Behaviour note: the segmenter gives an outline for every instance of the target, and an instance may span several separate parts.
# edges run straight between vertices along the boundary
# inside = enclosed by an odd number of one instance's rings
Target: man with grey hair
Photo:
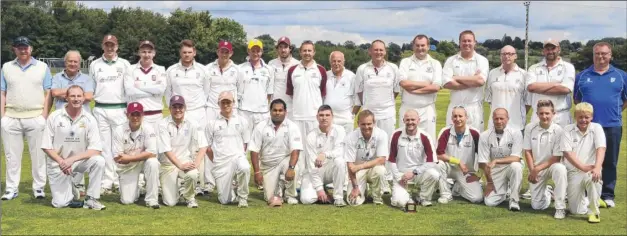
[[[326,87],[327,95],[324,99],[324,104],[328,105],[332,108],[334,116],[333,123],[342,126],[346,132],[352,132],[354,128],[354,117],[360,108],[360,104],[355,92],[355,75],[352,71],[345,69],[344,65],[345,61],[345,58],[343,53],[339,51],[332,51],[329,56],[329,61],[331,64],[331,70],[327,71],[327,76]]]
[[[93,98],[94,88],[94,82],[89,75],[89,74],[81,72],[81,66],[82,58],[80,52],[75,50],[70,50],[65,55],[64,59],[65,69],[53,76],[52,81],[51,94],[55,101],[55,110],[62,109],[67,103],[66,99],[67,89],[73,85],[77,85],[84,89],[84,97],[83,109],[91,114],[90,102]],[[79,190],[81,194],[81,196],[85,194],[85,183],[84,174],[78,174],[74,176],[73,182]]]

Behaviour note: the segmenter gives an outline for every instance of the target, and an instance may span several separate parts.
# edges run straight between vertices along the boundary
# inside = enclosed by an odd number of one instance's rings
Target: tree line
[[[186,9],[177,9],[171,12],[169,17],[146,9],[114,7],[108,13],[102,9],[89,8],[74,1],[11,1],[1,3],[2,20],[1,25],[1,58],[3,63],[14,58],[11,46],[12,40],[19,36],[27,36],[33,43],[33,56],[40,58],[62,58],[68,50],[79,50],[85,60],[90,56],[100,57],[102,53],[101,44],[102,37],[106,34],[111,33],[117,36],[119,41],[119,56],[128,59],[133,63],[138,60],[137,47],[140,40],[152,40],[157,48],[156,63],[167,67],[179,61],[178,44],[183,39],[195,40],[197,51],[196,60],[205,65],[217,59],[216,50],[218,42],[222,39],[232,41],[234,48],[233,62],[244,63],[246,56],[247,35],[241,24],[231,19],[213,17],[209,11],[194,11],[190,8]],[[564,40],[560,42],[563,57],[573,63],[577,70],[582,70],[592,64],[592,47],[596,42],[605,41],[613,45],[613,64],[623,70],[627,70],[627,43],[625,38],[603,38],[598,40],[590,40],[585,44]],[[342,51],[346,57],[345,67],[355,71],[359,65],[370,60],[368,53],[369,43],[357,44],[351,41],[333,43],[330,39],[315,41],[316,47],[315,61],[330,69],[328,54],[335,50]],[[500,66],[499,51],[504,45],[511,45],[518,50],[518,65],[524,68],[524,55],[525,39],[505,35],[500,39],[489,39],[476,44],[476,51],[489,59],[491,69]],[[437,49],[430,51],[431,56],[443,64],[446,58],[457,53],[458,45],[452,40],[437,40],[430,37],[430,43]],[[412,55],[412,38],[408,38],[406,43],[387,42],[387,60],[398,64],[402,58]],[[274,46],[277,41],[266,33],[256,37],[264,43],[263,59],[267,62],[277,56]],[[529,41],[529,65],[541,61],[543,45],[541,41]],[[298,59],[298,47],[301,42],[293,42],[293,56]],[[457,32],[451,34],[457,36]]]

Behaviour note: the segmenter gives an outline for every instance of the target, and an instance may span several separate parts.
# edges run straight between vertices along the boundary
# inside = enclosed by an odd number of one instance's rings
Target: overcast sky
[[[511,1],[503,2],[488,1],[476,2],[437,2],[411,1],[349,2],[329,1],[315,2],[259,1],[243,2],[213,1],[209,2],[193,1],[160,1],[144,2],[122,1],[84,1],[85,6],[108,10],[115,6],[140,7],[162,13],[168,17],[169,12],[179,7],[183,9],[190,7],[194,10],[208,10],[213,17],[224,17],[233,19],[243,25],[249,39],[267,33],[276,39],[282,36],[289,36],[294,44],[298,44],[304,40],[329,40],[335,43],[351,40],[358,44],[378,39],[399,44],[409,42],[418,33],[426,34],[438,40],[456,40],[460,31],[467,29],[473,30],[480,42],[486,39],[500,38],[505,34],[524,38],[525,26],[525,8],[522,2]],[[602,2],[586,1],[572,1],[570,2],[532,2],[530,8],[529,38],[533,41],[541,41],[550,38],[559,40],[566,39],[584,42],[590,39],[599,39],[605,37],[627,37],[627,1]]]

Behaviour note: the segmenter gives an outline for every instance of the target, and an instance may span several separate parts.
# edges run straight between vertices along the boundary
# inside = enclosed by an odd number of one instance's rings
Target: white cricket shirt
[[[277,165],[286,158],[290,158],[291,152],[295,150],[303,150],[303,144],[301,135],[299,129],[295,123],[286,118],[276,130],[270,118],[258,123],[253,130],[248,149],[252,152],[257,152],[261,156],[259,157],[262,170],[268,169]]]
[[[440,62],[434,59],[428,54],[424,60],[417,59],[415,55],[402,59],[399,66],[400,80],[404,80],[424,82],[431,82],[429,83],[442,87],[442,66]],[[412,94],[402,88],[401,98],[402,104],[408,106],[415,108],[420,108],[432,105],[436,102],[437,93],[425,94]]]
[[[244,144],[249,142],[251,130],[248,127],[247,119],[234,115],[228,120],[220,114],[217,119],[209,121],[205,128],[208,146],[213,150],[213,162],[216,167],[220,167],[229,164],[231,160],[240,157],[246,157],[246,152],[244,148]]]
[[[333,122],[337,124],[354,123],[354,117],[352,113],[353,107],[358,99],[355,90],[355,75],[351,70],[344,69],[340,77],[336,76],[332,71],[327,71],[326,89],[327,95],[324,99],[324,104],[328,105],[332,108],[333,114]]]
[[[167,87],[165,93],[166,98],[165,100],[168,107],[169,105],[170,98],[175,95],[181,95],[185,100],[187,110],[194,110],[205,107],[207,102],[207,98],[210,88],[210,81],[208,76],[209,74],[206,69],[206,67],[201,64],[194,61],[190,67],[186,68],[179,62],[169,67],[166,72],[167,76]]]
[[[480,75],[484,81],[487,79],[489,71],[489,62],[485,57],[473,51],[473,57],[468,60],[463,58],[460,53],[452,56],[447,59],[443,67],[442,84],[444,85],[453,80],[453,76],[473,76],[477,70],[480,70]],[[485,84],[483,86],[461,90],[451,90],[450,95],[450,104],[455,105],[462,105],[478,103],[483,101],[484,97],[484,90]]]
[[[289,105],[291,104],[292,98],[286,94],[287,88],[287,77],[288,71],[291,67],[300,63],[300,61],[290,57],[290,61],[284,65],[278,57],[268,62],[268,64],[274,71],[274,79],[273,100],[277,99],[281,99]],[[291,111],[292,107],[288,107],[288,111]]]
[[[563,134],[563,129],[558,124],[552,123],[547,130],[540,126],[539,122],[533,122],[526,125],[524,133],[523,150],[531,150],[533,155],[534,165],[536,165],[549,159],[553,156],[562,156],[562,152],[560,149],[560,140]]]
[[[359,128],[356,129],[347,135],[345,139],[344,158],[347,162],[351,162],[357,165],[373,160],[379,157],[385,157],[386,161],[389,154],[388,142],[389,138],[385,131],[377,127],[373,127],[371,138],[366,141]]]
[[[167,79],[165,67],[154,64],[149,68],[145,70],[141,67],[140,62],[131,66],[129,72],[128,79],[125,80],[125,90],[129,103],[134,102],[138,102],[143,105],[145,111],[161,111],[163,108],[162,100],[167,86]]]
[[[498,108],[505,108],[508,112],[509,116],[509,120],[507,127],[518,130],[523,130],[526,122],[526,87],[526,72],[516,65],[514,69],[508,73],[506,73],[501,66],[490,71],[486,84],[486,88],[485,101],[490,103],[490,109],[489,128],[493,128],[492,115],[493,111]]]
[[[90,77],[94,79],[95,88],[94,95],[94,100],[99,103],[112,104],[126,103],[127,99],[125,94],[124,83],[125,78],[130,69],[131,65],[127,60],[117,57],[112,60],[112,63],[108,63],[103,57],[97,59],[90,64],[90,70],[89,68]]]
[[[494,160],[514,156],[522,158],[523,138],[522,134],[518,128],[510,128],[508,124],[501,135],[497,134],[495,130],[491,128],[481,133],[479,141],[477,157],[478,163],[488,163]],[[504,169],[509,165],[506,164],[497,164],[493,169],[492,173],[496,173]]]
[[[425,163],[432,163],[437,162],[437,158],[435,155],[435,146],[428,134],[422,130],[418,130],[416,134],[412,136],[408,135],[404,129],[402,130],[398,130],[392,135],[390,149],[390,155],[388,161],[392,163],[396,163],[398,170],[402,173],[416,169],[421,165]]]
[[[233,105],[235,109],[239,107],[238,92],[237,84],[240,79],[241,74],[240,71],[240,67],[230,60],[228,66],[221,70],[218,63],[216,59],[216,61],[207,65],[208,75],[210,85],[209,87],[209,91],[207,95],[207,107],[219,109],[218,98],[220,93],[224,91],[229,91],[233,94],[235,101]]]
[[[363,93],[363,109],[367,109],[373,112],[376,120],[392,118],[396,116],[394,93],[400,92],[400,77],[398,65],[385,61],[381,68],[375,68],[371,61],[370,61],[358,67],[356,74],[357,93]]]
[[[597,123],[591,122],[588,127],[585,133],[582,133],[577,126],[577,124],[571,124],[566,126],[561,140],[561,151],[566,152],[573,152],[578,160],[583,164],[594,165],[596,162],[596,149],[606,147],[606,139],[604,131],[601,125]],[[569,171],[580,171],[565,158],[563,158],[563,162]]]
[[[162,165],[173,165],[169,160],[165,154],[165,152],[172,151],[177,159],[182,163],[189,162],[193,162],[195,158],[192,155],[201,148],[208,146],[204,131],[201,126],[188,119],[184,119],[178,128],[171,116],[166,116],[159,123],[158,144],[159,160]]]
[[[120,126],[113,136],[112,140],[113,150],[117,150],[117,153],[113,155],[115,157],[120,154],[137,155],[145,151],[158,155],[157,146],[157,134],[150,125],[144,125],[142,124],[139,129],[133,132],[128,125]],[[122,164],[116,163],[118,168],[123,171],[132,169],[141,162],[132,162],[127,164]]]
[[[239,109],[241,110],[253,112],[269,112],[268,95],[272,95],[274,90],[274,69],[261,61],[261,67],[255,69],[250,62],[246,62],[240,65],[240,71],[242,75],[239,79],[238,85]]]
[[[438,136],[438,142],[436,150],[437,155],[445,154],[450,157],[452,156],[459,159],[461,163],[464,163],[471,174],[478,170],[478,165],[476,157],[480,135],[479,131],[467,125],[462,138],[458,143],[457,138],[457,134],[454,127],[450,126],[441,129]]]
[[[305,157],[307,173],[311,174],[313,187],[317,190],[323,190],[323,179],[320,175],[319,170],[320,168],[315,167],[315,162],[319,153],[324,153],[326,157],[322,165],[332,164],[334,159],[339,158],[343,159],[345,132],[342,126],[333,124],[327,135],[318,128],[316,128],[309,132],[305,141]],[[341,166],[335,168],[346,168]]]
[[[308,120],[312,121],[316,120],[317,110],[322,105],[323,98],[326,94],[326,87],[327,75],[325,69],[314,61],[310,67],[305,67],[300,63],[290,68],[288,72],[286,93],[292,96],[293,105],[292,116],[294,120]]]
[[[536,82],[556,82],[570,90],[569,94],[563,95],[546,95],[535,93],[529,93],[528,101],[527,105],[531,105],[534,111],[536,110],[538,100],[551,100],[555,107],[555,112],[570,110],[572,102],[570,93],[574,90],[575,73],[575,69],[573,65],[560,58],[558,62],[550,71],[547,66],[546,60],[542,60],[542,61],[529,67],[527,75],[527,86]]]

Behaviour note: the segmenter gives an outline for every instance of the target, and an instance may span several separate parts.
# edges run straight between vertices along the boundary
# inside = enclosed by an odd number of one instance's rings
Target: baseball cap
[[[252,39],[254,40],[249,41],[248,45],[248,49],[252,49],[255,45],[256,46],[260,47],[260,49],[263,49],[263,44],[260,40],[256,39]]]
[[[170,103],[171,106],[176,104],[185,105],[186,105],[185,100],[182,96],[178,95],[176,95],[172,97],[171,96]]]
[[[132,102],[127,105],[126,113],[129,114],[131,114],[135,112],[138,112],[142,114],[144,113],[144,109],[142,104],[137,102]]]
[[[113,43],[117,45],[118,43],[117,37],[111,34],[108,34],[104,36],[102,44],[104,44],[108,42],[109,42]]]
[[[223,40],[221,41],[220,41],[218,46],[218,50],[222,50],[220,49],[225,48],[229,50],[230,51],[232,51],[233,50],[232,45],[232,43],[228,41]]]
[[[277,46],[282,43],[284,43],[288,45],[289,47],[291,44],[290,39],[288,37],[284,36],[280,38],[277,43]]]
[[[234,101],[234,98],[232,92],[228,91],[224,91],[219,94],[218,102],[219,104],[222,100],[227,99],[233,101]]]
[[[139,47],[140,49],[142,46],[146,46],[147,45],[153,48],[154,49],[155,47],[153,43],[151,41],[147,40],[144,40],[140,42]]]
[[[559,44],[559,43],[555,40],[549,38],[548,40],[544,41],[543,47],[546,47],[548,45],[553,45],[557,47],[561,46]]]
[[[31,46],[30,41],[27,37],[22,36],[18,36],[20,37],[15,38],[12,45],[13,46],[15,47],[23,45],[27,46]]]

